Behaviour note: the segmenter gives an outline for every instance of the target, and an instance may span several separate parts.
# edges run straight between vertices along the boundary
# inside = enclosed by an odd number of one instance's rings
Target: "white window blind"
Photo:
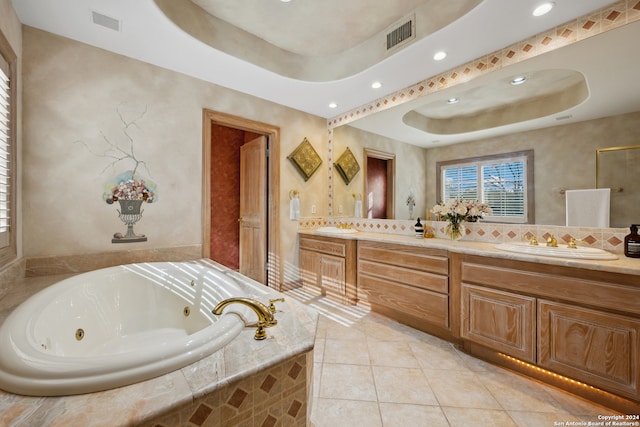
[[[0,55],[0,248],[9,246],[10,242],[10,197],[10,165],[11,159],[10,155],[11,151],[11,133],[10,129],[12,124],[11,109],[11,91],[10,70],[9,65]]]
[[[495,218],[497,217],[516,220],[525,220],[526,197],[525,188],[526,166],[524,161],[519,159],[484,165],[482,167],[482,183],[483,201],[489,205],[492,209],[491,217]]]
[[[523,223],[527,221],[527,157],[524,155],[511,158],[501,158],[477,160],[447,165],[441,168],[442,190],[442,201],[446,202],[451,199],[472,200],[479,200],[489,205],[494,212],[490,215],[485,215],[484,220],[492,221]]]

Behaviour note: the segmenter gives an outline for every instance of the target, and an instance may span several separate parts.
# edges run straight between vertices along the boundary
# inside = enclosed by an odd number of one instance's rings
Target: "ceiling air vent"
[[[94,11],[92,11],[92,19],[93,23],[115,31],[120,31],[120,22],[119,20],[102,14]]]
[[[391,31],[387,33],[386,38],[386,47],[387,51],[406,43],[411,40],[415,39],[415,15],[412,16],[401,21],[400,25],[395,25]]]

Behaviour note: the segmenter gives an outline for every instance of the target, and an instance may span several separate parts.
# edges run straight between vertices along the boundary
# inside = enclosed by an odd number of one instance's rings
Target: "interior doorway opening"
[[[395,154],[365,148],[364,153],[365,197],[364,203],[366,208],[366,214],[367,218],[387,219],[395,219]]]
[[[277,287],[280,276],[278,257],[278,222],[279,166],[277,161],[279,153],[279,127],[205,109],[203,115],[203,256],[240,272],[268,286]],[[254,140],[263,140],[263,160],[258,156],[248,156],[242,152],[252,151],[246,149]],[[262,164],[259,169],[255,162]]]

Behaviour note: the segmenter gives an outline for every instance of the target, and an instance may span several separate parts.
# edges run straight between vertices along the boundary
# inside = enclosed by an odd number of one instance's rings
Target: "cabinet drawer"
[[[375,263],[379,263],[390,264],[416,270],[424,271],[438,274],[447,275],[449,273],[447,252],[439,249],[432,249],[401,245],[382,243],[361,241],[358,245],[358,258],[362,260],[369,260]]]
[[[554,371],[594,386],[603,388],[638,400],[640,396],[639,390],[640,378],[640,320],[550,301],[540,300],[538,306],[539,364]]]
[[[305,249],[317,252],[325,253],[327,254],[345,257],[347,252],[346,247],[346,243],[343,241],[338,241],[326,240],[320,237],[309,238],[301,236],[299,244],[301,249]]]
[[[535,298],[518,295],[506,292],[483,288],[463,283],[461,291],[462,295],[462,337],[466,339],[532,363],[536,361],[535,330],[536,302]]]
[[[448,293],[448,277],[427,272],[405,268],[393,265],[383,264],[376,262],[364,260],[360,260],[358,264],[358,271],[369,276],[376,276],[381,279],[385,279],[389,281],[393,281],[412,286],[441,293]]]
[[[359,273],[358,295],[361,300],[380,307],[387,311],[392,310],[397,312],[400,317],[408,315],[418,319],[422,322],[427,322],[447,329],[449,325],[448,304],[448,296],[430,291],[394,283],[365,274]]]
[[[617,275],[610,272],[610,277],[607,281],[567,276],[567,269],[540,264],[519,263],[522,269],[508,268],[515,262],[486,258],[482,258],[482,263],[476,262],[462,261],[461,278],[463,282],[497,287],[507,290],[539,297],[562,300],[580,305],[589,305],[616,311],[623,311],[632,314],[640,314],[640,304],[633,304],[629,301],[640,301],[640,287],[627,285],[627,283],[637,283],[637,279],[629,275]],[[589,274],[596,277],[600,275],[598,271],[588,271]]]

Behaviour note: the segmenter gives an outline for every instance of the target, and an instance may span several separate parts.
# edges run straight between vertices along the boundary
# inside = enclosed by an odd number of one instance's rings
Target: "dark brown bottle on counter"
[[[638,233],[638,224],[632,224],[630,228],[631,233],[626,236],[624,240],[624,250],[625,256],[635,258],[640,258],[640,236]]]

